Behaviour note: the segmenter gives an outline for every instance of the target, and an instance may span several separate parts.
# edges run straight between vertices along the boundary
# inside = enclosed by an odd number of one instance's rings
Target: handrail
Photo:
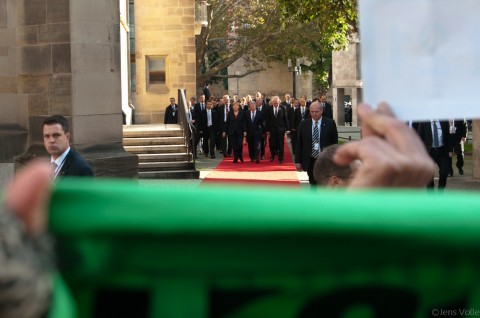
[[[187,115],[188,113],[188,107],[186,97],[186,89],[178,89],[178,99],[179,103],[178,107],[179,109],[178,113],[179,117],[179,124],[184,132],[184,139],[188,154],[192,154],[192,158],[189,157],[188,162],[192,161],[195,165],[196,150],[195,145],[195,136],[196,134],[194,125],[190,121]]]

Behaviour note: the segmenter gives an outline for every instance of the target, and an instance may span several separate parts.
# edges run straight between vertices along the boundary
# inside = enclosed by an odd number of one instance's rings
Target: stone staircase
[[[154,124],[150,125],[128,125],[123,126],[123,141],[124,149],[129,152],[137,155],[139,159],[139,178],[146,179],[199,179],[199,171],[195,169],[195,165],[192,159],[192,154],[188,152],[184,137],[183,131],[179,125],[171,124],[166,125],[162,124]]]

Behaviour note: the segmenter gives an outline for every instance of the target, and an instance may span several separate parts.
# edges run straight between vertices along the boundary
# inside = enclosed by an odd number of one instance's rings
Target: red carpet
[[[213,183],[233,183],[243,184],[274,185],[300,186],[296,170],[287,143],[287,138],[285,138],[284,153],[284,157],[283,164],[278,164],[277,156],[274,161],[270,162],[270,155],[268,143],[266,149],[265,160],[261,160],[258,164],[250,161],[247,144],[243,146],[243,154],[244,162],[233,164],[233,157],[227,157],[219,164],[215,170],[208,174],[202,183],[212,184]]]

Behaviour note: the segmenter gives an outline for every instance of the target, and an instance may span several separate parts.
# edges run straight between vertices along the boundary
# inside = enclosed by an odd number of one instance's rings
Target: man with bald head
[[[297,141],[295,155],[295,164],[297,171],[307,171],[309,178],[309,182],[312,186],[317,184],[314,175],[313,170],[316,159],[321,151],[327,146],[338,143],[338,134],[335,122],[329,118],[323,117],[323,107],[319,101],[314,101],[310,107],[310,118],[306,120],[301,121],[297,131]]]

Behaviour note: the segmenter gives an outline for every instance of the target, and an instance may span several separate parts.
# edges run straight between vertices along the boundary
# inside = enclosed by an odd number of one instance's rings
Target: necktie
[[[212,124],[211,115],[211,111],[209,110],[207,110],[208,118],[208,126],[209,128]]]
[[[58,166],[54,161],[53,163],[52,161],[51,166],[53,170],[53,171],[57,171],[56,170]]]
[[[438,133],[436,121],[433,121],[433,146],[434,148],[438,148],[440,146],[439,143]]]
[[[253,123],[254,120],[254,113],[252,110],[251,115],[251,119]]]
[[[201,107],[201,109],[204,110],[205,108],[204,104],[202,102]]]
[[[277,115],[277,111],[278,113],[277,108],[277,107],[274,108],[274,112],[275,118]]]
[[[304,113],[305,113],[304,109],[302,106],[301,111],[302,119],[304,117]]]
[[[318,122],[316,121],[314,125],[313,135],[312,142],[312,157],[315,158],[318,156],[319,152],[319,146],[318,148],[314,147],[319,143],[319,135]]]

